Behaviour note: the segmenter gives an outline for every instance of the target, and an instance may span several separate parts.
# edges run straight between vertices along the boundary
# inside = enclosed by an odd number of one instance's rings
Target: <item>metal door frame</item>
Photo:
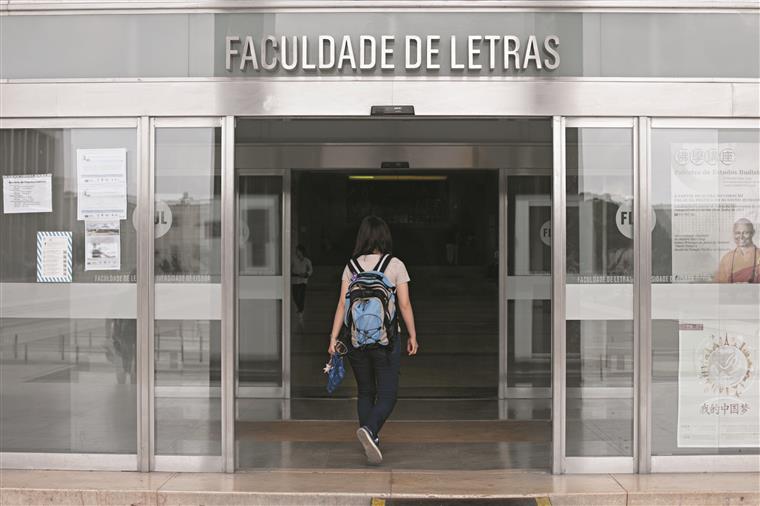
[[[227,275],[232,260],[223,253],[230,239],[228,228],[229,215],[226,211],[229,205],[230,197],[228,182],[231,164],[234,160],[229,159],[228,147],[231,143],[228,119],[223,117],[151,117],[149,136],[149,170],[146,184],[147,196],[145,219],[149,220],[151,226],[144,230],[148,270],[146,277],[149,309],[145,323],[148,333],[147,346],[148,354],[145,364],[150,400],[150,406],[148,419],[150,456],[149,471],[205,472],[216,472],[225,470],[230,450],[229,439],[231,434],[234,442],[234,423],[232,433],[228,433],[230,390],[228,378],[230,367],[228,359],[233,346],[231,339],[229,314],[235,310],[229,302],[234,280]],[[222,217],[220,249],[221,261],[221,286],[222,302],[220,318],[221,324],[221,386],[220,390],[221,404],[221,427],[220,456],[200,455],[156,455],[156,424],[155,401],[156,396],[155,373],[155,295],[153,219],[155,202],[156,148],[156,128],[220,128],[222,133],[221,140],[221,172],[222,176],[221,213]]]
[[[146,116],[117,117],[3,118],[1,128],[136,128],[138,160],[138,275],[137,286],[138,344],[137,348],[138,420],[138,446],[135,454],[124,455],[2,452],[0,456],[4,468],[31,469],[109,469],[146,471],[155,468],[153,454],[153,358],[152,353],[154,313],[153,245],[154,127],[180,123],[172,126],[188,126],[189,118],[154,118]],[[757,456],[651,456],[651,299],[649,274],[651,263],[648,208],[651,189],[650,145],[652,128],[757,128],[758,119],[651,118],[641,116],[634,130],[637,140],[634,146],[636,157],[634,189],[637,204],[635,231],[639,250],[634,263],[638,271],[635,277],[638,312],[635,373],[637,393],[634,398],[637,428],[634,433],[639,472],[669,472],[713,469],[751,471],[757,463]],[[555,394],[552,401],[553,427],[553,473],[574,472],[564,461],[564,433],[566,394],[564,386],[565,258],[560,252],[566,247],[565,227],[553,227],[552,280],[552,387]],[[212,466],[214,470],[234,471],[235,358],[236,314],[236,257],[222,254],[222,466]],[[235,117],[228,116],[202,119],[222,126],[222,249],[236,253],[234,143]],[[553,116],[553,223],[565,223],[565,127],[576,118]],[[176,470],[198,469],[191,457],[178,457],[171,462],[159,462],[161,468]],[[504,225],[499,224],[500,270],[505,268],[506,239]],[[500,172],[500,220],[506,217],[504,203],[506,184],[504,168]],[[500,307],[500,339],[506,339],[506,315]],[[290,244],[283,242],[283,268],[289,265]],[[285,217],[290,215],[290,201],[288,196]],[[283,334],[289,335],[289,323],[285,322]],[[283,229],[283,237],[289,237],[289,226]],[[500,306],[505,298],[500,292]]]
[[[641,224],[639,235],[642,249],[640,269],[641,308],[639,324],[641,335],[640,359],[639,357],[641,386],[639,398],[640,405],[639,420],[640,433],[638,473],[673,473],[688,472],[693,473],[716,472],[760,472],[760,454],[750,454],[654,455],[652,445],[653,417],[652,400],[653,339],[652,330],[652,294],[651,271],[652,262],[651,243],[651,215],[643,210],[652,206],[652,170],[651,145],[654,130],[675,129],[743,129],[760,131],[760,118],[641,118],[640,123],[640,156],[641,162],[640,193],[644,196],[641,201],[642,208],[637,217]]]
[[[424,160],[425,148],[439,155],[431,158],[448,162],[470,156],[474,146],[479,154],[472,158],[472,164],[486,163],[488,167],[480,166],[468,167],[466,163],[453,162],[452,166],[440,167],[438,163],[428,164],[412,163],[413,171],[439,171],[443,172],[475,170],[495,172],[498,182],[497,217],[499,253],[499,368],[497,396],[500,418],[506,418],[506,405],[509,398],[551,397],[551,389],[535,387],[509,389],[507,385],[507,271],[508,240],[507,233],[507,177],[517,175],[541,175],[552,176],[552,168],[509,169],[507,160],[498,165],[494,162],[515,149],[506,139],[507,146],[471,143],[448,143],[444,146],[453,156],[441,155],[442,145],[433,142],[385,143],[305,143],[253,144],[254,149],[264,150],[265,155],[252,157],[255,166],[235,169],[235,182],[242,175],[264,176],[283,176],[283,280],[282,321],[283,379],[282,388],[239,387],[235,373],[234,386],[235,397],[248,397],[282,398],[282,419],[290,419],[291,380],[290,342],[291,334],[290,321],[291,299],[289,295],[292,240],[292,171],[329,172],[353,170],[383,172],[391,169],[382,168],[379,162],[388,158],[387,153],[403,153],[404,159]],[[347,148],[348,154],[339,158],[342,164],[326,166],[319,162],[322,157],[314,153],[337,151],[342,155]],[[239,339],[238,321],[235,316],[235,344]],[[237,209],[233,209],[235,225],[237,231]],[[378,147],[387,155],[377,155]],[[235,278],[239,264],[235,259]],[[237,289],[234,304],[237,311]],[[455,121],[459,118],[441,118]],[[235,258],[239,254],[235,245]],[[362,156],[363,149],[369,156]],[[236,186],[235,203],[238,198]],[[547,137],[547,144],[553,149]],[[236,354],[233,363],[237,361]]]
[[[528,387],[518,386],[509,386],[507,377],[508,371],[508,326],[509,322],[508,305],[510,300],[518,300],[509,298],[509,285],[513,282],[520,282],[516,279],[522,275],[509,276],[508,266],[509,258],[509,238],[508,229],[510,216],[508,212],[509,204],[508,194],[509,184],[508,177],[521,176],[538,176],[553,177],[553,167],[525,169],[505,168],[500,169],[500,237],[503,233],[503,245],[500,244],[500,271],[499,275],[503,281],[500,284],[500,302],[501,324],[503,328],[500,329],[504,349],[500,356],[502,370],[499,385],[499,405],[500,419],[508,419],[508,404],[511,399],[552,399],[552,389],[551,385],[547,387],[533,386]],[[551,289],[552,281],[548,281]],[[554,352],[550,347],[550,355]],[[532,300],[547,300],[536,298]],[[550,356],[550,370],[552,361]],[[550,273],[550,279],[554,274]]]
[[[281,229],[282,233],[280,248],[281,252],[280,256],[282,268],[281,330],[280,341],[282,353],[281,362],[281,372],[282,384],[278,387],[240,387],[237,372],[237,353],[234,358],[234,366],[236,371],[234,379],[234,386],[235,398],[269,398],[289,400],[291,396],[290,391],[291,382],[290,377],[291,368],[290,351],[290,310],[291,306],[290,285],[291,239],[290,235],[291,221],[291,211],[290,207],[291,197],[291,171],[287,169],[257,169],[244,168],[235,170],[235,214],[234,231],[238,231],[238,207],[239,195],[237,182],[240,177],[247,176],[276,176],[282,179]],[[234,273],[236,284],[239,274],[238,249],[237,240],[234,247],[235,255]],[[239,349],[239,323],[236,316],[235,321],[235,350]],[[289,403],[283,401],[283,418],[289,419]],[[237,312],[239,301],[239,289],[236,285],[234,304]]]
[[[632,473],[637,470],[639,433],[639,353],[640,333],[638,317],[638,304],[640,260],[642,253],[641,246],[638,240],[640,224],[638,218],[634,222],[634,271],[632,288],[634,297],[633,308],[633,370],[632,457],[568,457],[566,453],[567,405],[568,391],[566,381],[567,366],[566,331],[567,318],[566,249],[567,245],[566,218],[567,197],[566,192],[567,163],[566,128],[625,128],[631,130],[632,162],[632,186],[634,197],[634,215],[639,218],[639,127],[638,118],[632,117],[609,118],[589,117],[558,117],[554,117],[554,151],[555,161],[553,181],[553,224],[560,224],[552,227],[553,268],[552,357],[552,382],[554,394],[552,406],[554,459],[552,469],[555,474],[576,473],[607,473],[611,472]]]
[[[144,170],[148,149],[146,134],[148,130],[146,119],[137,117],[108,117],[98,118],[72,117],[70,118],[21,118],[17,119],[1,118],[0,129],[4,130],[19,129],[134,129],[136,137],[136,151],[138,158],[135,164],[137,178],[136,185],[137,195],[135,212],[138,218],[137,237],[137,262],[138,274],[134,289],[137,297],[136,312],[137,328],[135,352],[136,410],[136,446],[133,453],[123,454],[95,453],[33,452],[0,452],[0,469],[52,469],[89,470],[94,469],[116,471],[147,471],[148,443],[148,428],[142,419],[147,419],[148,399],[148,388],[143,371],[147,355],[145,327],[139,324],[145,321],[145,307],[146,277],[143,268],[144,235],[146,214],[144,185],[146,181]]]

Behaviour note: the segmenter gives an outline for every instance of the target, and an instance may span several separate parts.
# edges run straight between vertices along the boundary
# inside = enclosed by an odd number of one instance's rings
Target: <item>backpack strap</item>
[[[356,258],[352,258],[349,260],[348,267],[352,274],[356,275],[362,272],[363,272],[363,270],[360,265]]]
[[[373,271],[384,273],[390,262],[393,257],[388,254],[384,254],[381,258],[378,263],[373,269]]]

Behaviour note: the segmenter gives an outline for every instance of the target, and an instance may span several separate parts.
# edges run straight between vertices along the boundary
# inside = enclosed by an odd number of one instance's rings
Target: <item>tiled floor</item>
[[[418,398],[399,398],[392,414],[392,420],[524,420],[534,420],[545,421],[551,419],[551,398],[496,399]],[[356,416],[356,398],[322,398],[294,398],[290,399],[240,398],[236,400],[238,417],[240,421],[291,420],[354,420]]]
[[[295,506],[300,505],[369,506],[372,498],[383,498],[391,506],[394,499],[435,498],[443,499],[508,498],[547,498],[553,506],[691,505],[696,506],[760,504],[760,474],[747,473],[725,474],[633,475],[576,475],[554,476],[546,473],[489,471],[425,472],[375,469],[370,471],[262,471],[232,474],[151,473],[46,471],[1,471],[0,476],[0,504],[10,506],[46,504],[66,505],[114,505],[129,504],[142,506],[202,504],[206,505]]]
[[[443,470],[450,469],[529,469],[548,470],[551,462],[550,399],[513,399],[501,401],[480,399],[401,399],[383,431],[382,437],[388,460],[394,468]],[[238,403],[237,435],[238,439],[238,467],[244,469],[291,468],[338,469],[350,468],[358,449],[354,440],[355,399],[294,399],[286,402],[263,399],[240,399]],[[632,420],[626,420],[617,414],[629,412],[630,400],[601,398],[580,400],[568,423],[568,453],[574,456],[631,456]]]
[[[381,434],[384,461],[381,467],[386,469],[471,470],[519,469],[547,470],[551,462],[551,427],[549,422],[527,421],[388,421]],[[237,426],[238,442],[238,469],[304,468],[317,469],[363,469],[364,456],[355,436],[355,421],[272,421],[268,422],[239,422]]]
[[[381,469],[473,470],[524,469],[545,470],[549,468],[551,460],[551,443],[505,443],[404,444],[396,443],[381,443],[384,459]],[[362,469],[366,467],[366,459],[357,443],[316,443],[310,442],[262,443],[244,442],[239,445],[238,464],[239,469],[312,469],[319,470],[342,469]]]

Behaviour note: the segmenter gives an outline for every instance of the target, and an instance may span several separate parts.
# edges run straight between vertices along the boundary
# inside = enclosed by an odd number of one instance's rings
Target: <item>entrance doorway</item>
[[[446,415],[446,403],[417,401],[451,399],[497,402],[498,393],[499,357],[498,208],[498,171],[407,171],[402,172],[322,171],[294,171],[292,177],[292,216],[291,235],[293,243],[304,247],[315,271],[307,284],[306,307],[301,317],[291,310],[291,396],[295,398],[325,398],[324,377],[321,370],[325,357],[324,335],[331,328],[342,272],[353,249],[357,231],[363,216],[378,215],[388,222],[394,241],[394,254],[404,262],[411,277],[410,290],[420,342],[425,351],[414,358],[403,357],[398,412],[418,419],[455,417],[461,411],[478,411],[478,403],[453,403],[459,407]],[[356,396],[355,384],[350,376],[332,397],[349,398]]]
[[[364,468],[363,454],[355,442],[355,384],[348,363],[346,379],[336,393],[328,396],[322,371],[342,271],[352,251],[359,222],[367,214],[381,215],[389,224],[394,238],[394,255],[404,260],[411,277],[410,289],[421,350],[417,357],[402,357],[399,402],[382,432],[385,463],[389,467],[423,469],[547,469],[551,466],[550,307],[543,298],[550,298],[549,243],[539,240],[551,210],[551,126],[547,120],[306,120],[237,120],[236,157],[239,243],[236,411],[237,468]],[[307,286],[303,315],[298,316],[291,292],[291,260],[298,246],[303,246],[314,268]]]

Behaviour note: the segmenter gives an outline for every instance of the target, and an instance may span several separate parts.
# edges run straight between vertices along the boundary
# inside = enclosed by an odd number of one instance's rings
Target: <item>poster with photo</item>
[[[757,143],[682,143],[671,146],[672,258],[672,273],[674,282],[760,283],[760,252],[756,230],[760,229],[760,162]]]
[[[694,321],[681,321],[679,325],[678,416],[677,443],[679,447],[719,448],[742,447],[760,447],[760,388],[758,384],[757,365],[760,336],[760,321],[726,320],[715,321],[698,320]]]
[[[85,271],[106,270],[120,270],[120,224],[119,220],[89,220],[85,222]]]

